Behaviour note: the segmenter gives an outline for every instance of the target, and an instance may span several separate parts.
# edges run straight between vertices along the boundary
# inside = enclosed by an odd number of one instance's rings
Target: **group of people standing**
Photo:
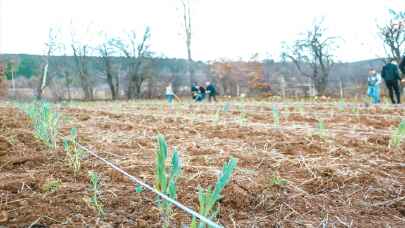
[[[208,101],[211,102],[212,100],[216,102],[217,100],[216,98],[217,92],[216,88],[214,84],[208,81],[207,83],[206,81],[206,87],[202,86],[200,86],[195,83],[192,84],[191,89],[192,99],[197,102],[203,102],[208,95]],[[165,94],[167,101],[171,104],[175,98],[180,102],[180,100],[175,94],[171,83],[169,83],[166,88]]]
[[[216,103],[217,102],[216,95],[217,95],[217,91],[215,85],[208,81],[207,83],[206,81],[206,89],[204,86],[200,86],[195,83],[193,83],[191,89],[192,99],[197,102],[202,102],[208,95],[208,100],[210,103],[213,99]]]
[[[380,86],[383,79],[389,92],[390,99],[393,104],[401,104],[401,81],[400,70],[405,76],[405,56],[404,56],[398,67],[394,62],[394,58],[388,63],[384,65],[381,71],[381,74],[377,72],[374,68],[369,68],[368,85],[368,89],[367,94],[371,99],[372,104],[378,104],[381,102],[380,97]],[[208,95],[208,101],[211,102],[212,100],[216,102],[218,100],[216,99],[217,91],[215,85],[208,81],[206,83],[206,87],[198,85],[197,83],[192,83],[191,89],[192,99],[197,102],[203,102]],[[172,85],[170,82],[166,88],[165,96],[166,95],[167,102],[172,103],[174,99],[180,100],[175,94],[172,87]]]
[[[401,97],[400,99],[401,94],[400,87],[401,79],[399,70],[405,75],[405,55],[399,65],[399,69],[398,71],[398,66],[394,63],[394,59],[393,59],[383,67],[380,74],[373,68],[369,69],[368,84],[368,89],[367,93],[371,100],[373,104],[378,104],[381,102],[380,97],[380,84],[382,83],[382,79],[384,80],[387,88],[389,92],[390,99],[393,104],[401,104]]]

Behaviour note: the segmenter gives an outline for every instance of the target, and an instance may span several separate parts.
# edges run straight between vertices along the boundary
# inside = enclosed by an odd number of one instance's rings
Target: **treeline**
[[[61,42],[60,34],[53,29],[49,30],[49,37],[46,43],[47,54],[43,56],[25,55],[1,55],[0,57],[7,79],[12,82],[11,86],[14,96],[17,87],[31,88],[35,91],[34,96],[39,99],[46,95],[58,100],[77,98],[78,90],[81,99],[90,100],[99,99],[97,92],[101,90],[108,91],[108,95],[101,98],[122,99],[152,98],[163,95],[165,86],[171,82],[177,95],[188,94],[192,83],[196,82],[201,84],[209,80],[216,84],[221,95],[238,96],[243,93],[249,95],[312,96],[316,95],[339,96],[363,95],[368,68],[372,67],[378,69],[390,58],[399,61],[405,51],[405,12],[390,11],[391,20],[385,24],[378,26],[381,43],[386,51],[384,58],[354,63],[341,63],[333,54],[339,46],[339,36],[329,36],[322,21],[318,21],[294,41],[283,43],[281,61],[277,62],[271,59],[260,60],[256,54],[248,60],[239,60],[221,59],[205,62],[193,61],[191,54],[191,32],[189,20],[185,20],[186,28],[187,60],[181,59],[160,58],[150,50],[150,31],[147,27],[142,34],[130,32],[119,37],[106,37],[97,43],[77,39],[74,32],[70,32],[71,42]],[[185,19],[189,16],[186,5],[184,5]]]
[[[195,82],[202,84],[209,80],[216,84],[221,95],[237,96],[243,93],[250,95],[270,94],[280,96],[311,96],[311,84],[307,77],[301,75],[296,69],[292,63],[269,60],[253,62],[231,61],[222,60],[214,62],[193,62],[193,68],[195,72]],[[157,58],[150,58],[141,73],[145,76],[137,98],[152,98],[163,96],[164,88],[167,83],[172,82],[175,92],[181,95],[188,95],[190,83],[187,73],[187,60],[183,59]],[[377,69],[381,68],[384,62],[382,58],[381,59],[350,63],[337,63],[332,71],[325,95],[332,96],[353,96],[362,94],[361,88],[366,84],[367,70],[371,66]],[[82,87],[73,56],[51,56],[49,62],[47,88],[49,93],[46,98],[61,100],[76,98],[73,91],[80,91]],[[127,63],[124,57],[115,57],[111,58],[110,66],[115,74],[115,96],[111,91],[107,80],[109,80],[102,57],[88,57],[88,80],[94,90],[108,91],[109,97],[102,98],[121,99],[128,98],[127,93],[128,86]],[[0,55],[0,61],[4,63],[6,76],[9,83],[9,88],[12,89],[11,82],[13,74],[17,88],[29,88],[36,91],[43,73],[44,61],[45,56],[19,54],[21,55]],[[83,91],[80,94],[85,98]],[[101,97],[92,97],[96,99]]]

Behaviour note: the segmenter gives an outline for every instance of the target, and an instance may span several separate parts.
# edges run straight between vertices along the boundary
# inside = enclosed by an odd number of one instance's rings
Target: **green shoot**
[[[36,103],[24,104],[18,104],[17,107],[23,110],[28,116],[31,119],[33,127],[34,128],[36,137],[45,143],[49,148],[54,149],[57,147],[57,138],[60,118],[60,114],[52,110],[53,109],[51,105],[47,103],[43,102],[34,102]]]
[[[340,99],[338,105],[338,110],[341,112],[343,112],[345,108],[345,103],[344,99]]]
[[[66,153],[66,156],[70,166],[72,168],[74,176],[76,176],[79,174],[81,167],[81,160],[84,154],[84,153],[77,145],[77,130],[76,128],[72,128],[70,132],[70,138],[66,139],[65,137],[64,142],[64,149]]]
[[[220,120],[220,114],[221,110],[219,109],[218,109],[215,114],[214,118],[214,122],[217,126]]]
[[[405,120],[402,120],[398,127],[399,128],[396,128],[392,134],[391,139],[389,145],[390,148],[396,148],[400,147],[402,141],[405,137]]]
[[[53,179],[53,180],[48,181],[43,185],[41,189],[42,189],[43,192],[48,193],[52,193],[58,191],[62,183],[61,180],[57,179]]]
[[[199,213],[204,216],[210,219],[216,218],[219,213],[218,205],[218,201],[222,198],[221,193],[222,191],[231,179],[233,172],[237,165],[237,160],[233,158],[226,164],[225,164],[222,172],[217,182],[213,191],[210,186],[206,191],[200,187],[198,188],[199,202]],[[190,228],[204,228],[207,226],[201,221],[197,227],[197,222],[196,218],[193,218]]]
[[[100,217],[104,216],[105,212],[104,213],[103,205],[100,199],[101,191],[101,179],[95,172],[91,171],[89,172],[90,184],[91,185],[90,187],[91,195],[89,199],[90,205],[91,206],[95,209],[97,213]]]
[[[325,136],[327,132],[326,127],[324,121],[320,119],[317,126],[318,134],[322,137],[324,137]]]
[[[247,115],[245,110],[243,106],[241,106],[243,105],[239,106],[240,115],[239,116],[239,123],[242,125],[247,122]]]
[[[279,128],[280,126],[280,113],[276,106],[273,106],[272,109],[272,113],[274,125],[274,127]]]
[[[226,102],[223,108],[223,112],[226,112],[224,113],[229,112],[230,106],[229,102]]]
[[[274,186],[278,186],[279,187],[284,186],[288,184],[288,181],[282,178],[275,174],[274,173],[270,181],[270,187]]]
[[[168,196],[173,199],[177,199],[176,181],[181,172],[181,162],[178,151],[175,148],[172,156],[171,163],[170,172],[167,172],[166,163],[167,158],[168,154],[168,147],[165,139],[162,135],[158,135],[158,148],[156,152],[156,167],[155,186],[157,190]],[[163,227],[170,227],[170,219],[172,212],[172,204],[169,202],[164,200],[158,199],[158,204],[162,214],[162,219],[164,223]]]

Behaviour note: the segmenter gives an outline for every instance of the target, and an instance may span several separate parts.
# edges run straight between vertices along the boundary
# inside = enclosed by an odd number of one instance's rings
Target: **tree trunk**
[[[194,74],[193,61],[191,57],[191,50],[189,46],[188,49],[188,56],[187,69],[190,82],[190,84],[194,82]]]
[[[117,97],[115,88],[113,82],[113,75],[112,77],[111,73],[107,73],[107,82],[109,86],[111,92],[111,96],[112,100],[116,100]]]
[[[140,99],[141,97],[141,91],[142,83],[136,83],[135,88],[135,94],[136,98]]]
[[[135,84],[132,77],[131,76],[128,82],[127,97],[128,100],[134,99],[134,96]]]
[[[105,55],[107,56],[103,56],[104,63],[105,65],[105,69],[107,77],[107,83],[109,87],[111,92],[111,96],[112,100],[116,100],[117,98],[117,89],[115,88],[114,79],[115,78],[114,75],[112,68],[111,60],[109,56]]]
[[[42,99],[43,91],[45,89],[46,85],[48,70],[48,59],[47,62],[44,67],[43,73],[41,75],[40,80],[38,84],[37,91],[37,99],[40,100]],[[48,57],[49,59],[49,56]]]
[[[115,81],[116,79],[115,84],[115,90],[116,98],[118,99],[120,96],[120,89],[119,76],[117,75],[116,74]]]
[[[67,88],[68,98],[69,102],[72,98],[71,93],[71,84],[70,77],[68,72],[65,72],[65,84]]]
[[[135,65],[131,68],[133,69],[129,79],[127,95],[128,99],[133,99],[139,97],[140,93],[140,88],[143,82],[143,79],[142,79],[140,74],[139,73],[141,65],[141,60],[137,59]]]

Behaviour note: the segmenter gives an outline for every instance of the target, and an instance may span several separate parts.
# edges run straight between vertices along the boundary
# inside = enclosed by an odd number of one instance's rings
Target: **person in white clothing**
[[[368,88],[367,95],[370,97],[373,104],[379,104],[380,102],[380,86],[382,79],[380,74],[376,72],[376,70],[372,68],[369,69],[368,82]]]
[[[166,93],[165,91],[166,98],[169,104],[172,104],[173,102],[174,97],[175,99],[175,94],[173,90],[172,85],[170,82],[166,88]]]

